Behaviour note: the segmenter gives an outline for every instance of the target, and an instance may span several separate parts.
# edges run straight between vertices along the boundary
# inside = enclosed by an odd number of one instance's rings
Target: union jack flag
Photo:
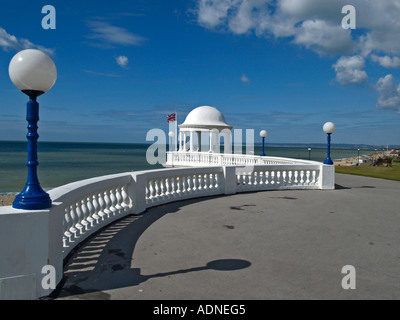
[[[167,121],[168,123],[176,121],[176,113],[174,113],[167,116]]]

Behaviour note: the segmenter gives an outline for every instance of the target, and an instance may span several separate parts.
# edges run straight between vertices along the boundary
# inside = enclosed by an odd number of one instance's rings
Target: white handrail
[[[263,156],[240,154],[217,153],[201,152],[193,152],[175,151],[173,152],[167,152],[167,161],[165,165],[166,167],[189,166],[213,166],[217,165],[224,166],[237,166],[270,165],[280,165],[311,164],[320,164],[319,162],[279,157]]]

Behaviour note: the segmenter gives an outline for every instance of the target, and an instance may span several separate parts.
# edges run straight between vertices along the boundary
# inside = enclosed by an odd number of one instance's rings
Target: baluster
[[[101,219],[100,214],[99,216],[100,206],[97,200],[97,194],[93,194],[92,197],[92,217],[96,220],[96,224],[99,224]]]
[[[95,223],[95,219],[92,216],[93,212],[93,208],[91,202],[91,198],[90,196],[82,200],[82,204],[84,209],[84,214],[86,217],[86,219],[89,223],[91,228],[92,227],[93,227]]]
[[[122,187],[121,188],[122,202],[121,204],[123,208],[123,209],[126,213],[129,209],[130,207],[130,201],[129,197],[127,193],[127,187],[126,185]],[[147,191],[147,188],[146,189]]]
[[[268,185],[268,171],[262,170],[263,171],[258,171],[258,174],[259,178],[258,182],[263,188]]]
[[[118,210],[118,214],[122,214],[124,211],[124,209],[122,205],[123,199],[121,193],[122,187],[117,187],[115,190],[116,204],[115,208]]]
[[[159,195],[161,199],[164,199],[166,194],[165,182],[165,178],[160,178],[158,181],[159,186],[159,190],[160,194]]]
[[[177,192],[176,190],[177,196],[181,196],[183,193],[183,180],[182,182],[183,178],[181,177],[177,177]]]
[[[68,243],[72,241],[73,233],[71,232],[72,224],[72,220],[70,216],[69,207],[65,208],[65,210],[63,226],[64,231],[65,229],[63,240],[63,246],[66,247],[68,246]]]
[[[303,184],[304,184],[304,172],[302,169],[300,172],[300,183]]]
[[[299,173],[296,169],[294,172],[294,183],[297,184],[298,183]]]
[[[306,184],[309,185],[310,185],[311,180],[310,179],[310,170],[307,170],[306,173]]]
[[[154,196],[155,200],[159,200],[158,197],[159,199],[160,193],[160,188],[159,181],[160,180],[156,179],[154,181],[154,191],[155,189]]]
[[[171,190],[170,191],[171,195],[175,198],[177,195],[177,176],[176,178],[175,176],[170,178],[170,186]]]
[[[283,186],[286,186],[287,184],[287,172],[286,170],[281,172],[282,176],[281,182]]]
[[[276,180],[278,185],[281,185],[282,181],[281,178],[282,180],[282,174],[280,170],[276,172],[276,177],[277,175]]]
[[[204,175],[202,174],[198,174],[197,178],[198,180],[198,191],[200,192],[204,191],[204,187],[203,185],[204,179]]]
[[[111,200],[109,196],[107,191],[104,191],[103,194],[105,206],[103,211],[107,216],[107,218],[110,218],[113,214],[113,212],[111,210]]]
[[[151,201],[153,196],[153,191],[152,180],[148,180],[147,183],[147,190],[146,201]]]
[[[111,210],[113,215],[115,216],[119,213],[117,207],[116,209],[117,200],[115,196],[114,191],[113,189],[112,189],[108,191],[110,195],[110,199],[111,203],[110,210]]]
[[[210,189],[209,182],[210,184],[210,176],[209,174],[205,174],[204,177],[204,183],[203,181],[204,185],[203,188],[206,192],[207,191]]]
[[[316,170],[312,170],[310,175],[311,183],[314,187],[316,183],[317,172]]]
[[[76,227],[78,228],[79,232],[79,234],[83,234],[83,229],[85,229],[85,223],[83,223],[83,215],[80,208],[80,204],[81,203],[77,202],[75,204],[75,211],[77,218],[78,223],[77,221]]]
[[[165,178],[165,193],[166,197],[169,197],[170,196],[172,192],[171,191],[171,179],[173,178],[169,177],[167,178]]]
[[[216,190],[219,189],[220,185],[220,178],[218,173],[216,173],[215,176],[215,188]]]
[[[197,192],[198,191],[198,187],[197,182],[196,175],[192,175],[191,177],[192,185],[193,185],[192,190],[193,192]]]
[[[293,177],[293,173],[291,170],[287,172],[287,185],[291,186],[293,183],[292,179]]]
[[[270,184],[273,185],[275,184],[275,171],[271,171],[270,174]]]
[[[262,182],[263,176],[263,172],[261,171],[257,171],[256,182],[256,184],[260,187],[261,187],[263,183]]]
[[[88,219],[89,213],[88,215],[88,210],[86,206],[86,200],[85,198],[80,200],[80,208],[82,215],[82,219],[81,224],[84,225],[86,231],[90,229],[91,225],[91,221]]]
[[[149,182],[147,182],[145,189],[145,197],[146,201],[150,199],[151,196]]]
[[[99,205],[99,209],[100,211],[98,213],[102,221],[103,221],[107,218],[107,214],[104,211],[106,207],[105,201],[104,200],[103,195],[102,193],[98,193],[96,197],[97,201]]]
[[[246,177],[247,179],[247,187],[250,188],[252,186],[253,182],[252,180],[253,178],[252,172],[248,172]]]
[[[319,172],[320,171],[316,170],[314,172],[314,185],[318,185],[319,177]]]
[[[258,178],[259,180],[259,176],[257,171],[253,171],[252,174],[252,184],[254,187],[258,187],[257,186],[259,183]]]
[[[149,198],[153,203],[156,197],[156,191],[155,184],[155,180],[150,180],[149,183],[150,192],[150,196]]]
[[[192,188],[193,186],[191,176],[185,176],[186,185],[187,193],[191,194],[190,193],[192,192]]]
[[[262,187],[264,184],[264,177],[265,179],[264,175],[264,171],[259,171],[259,183]]]
[[[241,173],[240,172],[237,176],[237,181],[239,188],[242,188],[244,184],[243,178],[243,174]]]
[[[75,239],[78,235],[79,229],[77,229],[77,225],[79,221],[78,222],[78,217],[75,211],[75,209],[74,205],[70,205],[68,210],[71,220],[71,226],[69,229],[73,235]]]

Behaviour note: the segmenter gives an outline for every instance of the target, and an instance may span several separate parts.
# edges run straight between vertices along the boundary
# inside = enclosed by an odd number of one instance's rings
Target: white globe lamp
[[[16,196],[12,206],[17,209],[30,210],[41,210],[51,208],[52,204],[50,197],[41,187],[39,181],[37,173],[38,160],[37,153],[37,141],[39,137],[37,130],[38,128],[37,123],[39,120],[39,105],[36,98],[52,88],[56,81],[57,77],[57,70],[55,64],[49,56],[41,51],[32,49],[28,49],[19,52],[13,57],[9,65],[9,76],[14,85],[21,91],[29,96],[29,100],[27,104],[27,110],[28,132],[27,136],[28,142],[28,160],[27,164],[28,170],[28,177],[25,187],[21,193]]]

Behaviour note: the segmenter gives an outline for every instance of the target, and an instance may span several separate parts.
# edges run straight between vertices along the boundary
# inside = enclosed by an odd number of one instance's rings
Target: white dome
[[[200,106],[191,111],[186,118],[185,122],[179,126],[185,128],[195,128],[193,127],[202,128],[214,128],[218,129],[223,128],[233,128],[228,125],[222,113],[217,109],[213,107],[209,106]]]

